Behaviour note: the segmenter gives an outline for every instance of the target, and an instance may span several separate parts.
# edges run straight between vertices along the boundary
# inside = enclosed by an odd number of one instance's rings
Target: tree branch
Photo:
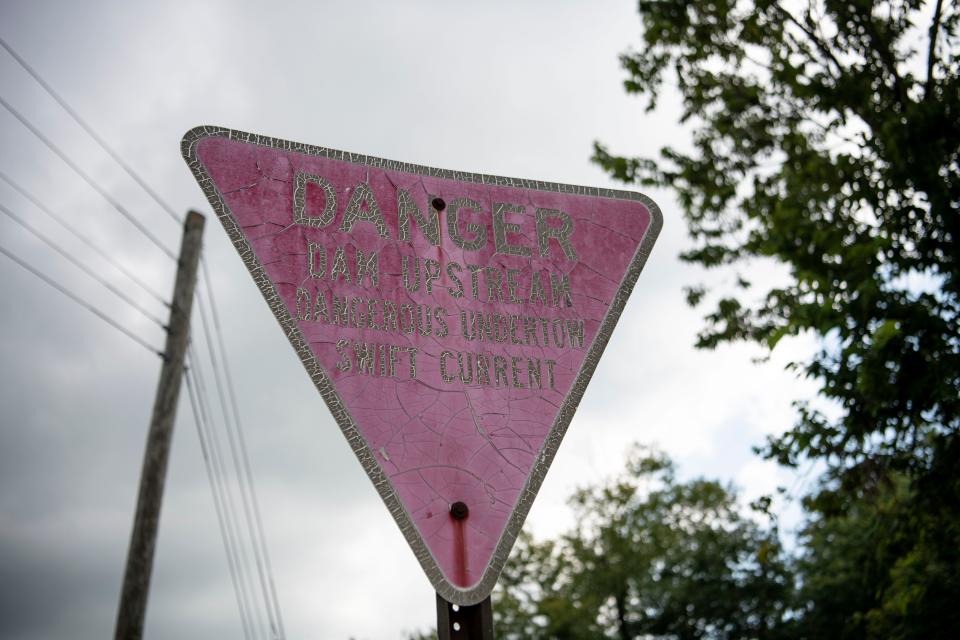
[[[929,30],[930,35],[928,51],[927,72],[925,83],[925,89],[924,100],[930,95],[930,90],[932,83],[936,44],[940,27],[943,0],[937,0],[932,23]]]
[[[907,90],[903,83],[903,79],[897,69],[897,60],[893,50],[891,41],[885,40],[880,31],[872,16],[867,16],[866,23],[871,38],[875,44],[876,51],[880,59],[881,64],[886,68],[891,75],[893,80],[893,89],[896,100],[900,103],[901,109],[905,111],[908,100]]]
[[[814,45],[824,55],[834,64],[837,69],[838,73],[842,74],[843,67],[830,48],[819,38],[817,34],[809,29],[787,10],[779,5],[775,5],[775,9],[779,11],[784,17],[789,22],[801,30]]]

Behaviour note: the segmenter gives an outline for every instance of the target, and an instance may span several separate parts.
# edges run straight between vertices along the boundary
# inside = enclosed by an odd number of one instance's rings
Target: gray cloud
[[[192,126],[209,123],[434,166],[601,186],[612,184],[588,159],[595,138],[623,152],[647,152],[685,137],[674,125],[676,102],[667,94],[660,112],[644,116],[637,102],[623,94],[616,56],[637,38],[634,3],[511,2],[463,3],[294,2],[279,9],[267,3],[201,2],[137,3],[104,1],[4,3],[0,9],[0,32],[178,210],[209,209],[179,156],[179,137]],[[104,637],[112,632],[139,467],[160,361],[0,256],[0,576],[0,636],[11,639]],[[388,638],[433,624],[433,595],[428,583],[218,224],[211,216],[206,233],[207,258],[216,293],[289,638]],[[684,307],[679,287],[698,277],[674,258],[685,239],[678,213],[667,193],[651,193],[664,209],[665,229],[527,523],[542,535],[563,527],[568,489],[613,471],[625,446],[635,440],[658,440],[681,460],[732,477],[745,456],[726,456],[730,446],[744,451],[766,431],[781,429],[790,416],[772,409],[796,393],[789,376],[750,367],[741,351],[697,355],[689,348],[699,320]],[[239,619],[192,418],[184,395],[172,455],[147,628],[150,638],[240,637]],[[0,114],[0,167],[111,247],[117,257],[167,296],[174,266],[6,114]],[[178,244],[178,228],[4,55],[0,55],[0,90],[169,245]],[[37,263],[159,347],[163,335],[1,218],[0,243]],[[2,185],[1,201],[40,222],[41,215]]]

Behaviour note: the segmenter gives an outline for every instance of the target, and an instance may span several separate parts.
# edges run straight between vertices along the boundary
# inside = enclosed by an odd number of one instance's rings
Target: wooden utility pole
[[[197,278],[197,269],[200,256],[205,218],[199,213],[190,210],[185,220],[179,260],[169,319],[164,356],[154,404],[143,463],[137,503],[124,577],[115,633],[115,640],[139,640],[142,636],[160,513],[174,423],[184,368],[186,348],[188,344],[191,312]]]

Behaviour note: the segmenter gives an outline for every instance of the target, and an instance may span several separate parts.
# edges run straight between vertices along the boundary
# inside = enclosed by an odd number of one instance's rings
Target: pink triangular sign
[[[452,603],[467,605],[482,601],[491,591],[662,224],[659,208],[642,194],[442,170],[337,151],[215,127],[199,127],[188,132],[181,143],[184,157],[342,430],[404,534],[437,592]]]

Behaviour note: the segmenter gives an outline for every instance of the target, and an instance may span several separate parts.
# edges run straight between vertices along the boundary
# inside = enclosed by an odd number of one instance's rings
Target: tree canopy
[[[738,275],[727,289],[688,288],[690,304],[711,304],[696,345],[705,349],[736,341],[754,342],[769,352],[785,337],[809,333],[819,338],[820,350],[796,369],[819,383],[819,396],[830,402],[830,412],[798,399],[798,418],[791,430],[770,438],[759,452],[788,466],[815,459],[828,470],[805,503],[808,515],[795,568],[799,590],[794,629],[803,637],[956,637],[960,623],[951,603],[960,601],[960,489],[957,470],[960,462],[960,273],[957,240],[960,230],[960,89],[958,70],[960,12],[955,2],[842,0],[732,1],[640,0],[641,46],[622,56],[626,91],[640,95],[651,110],[665,88],[675,89],[681,100],[680,120],[691,128],[691,149],[663,148],[657,158],[621,157],[598,142],[593,158],[620,181],[672,189],[683,211],[694,246],[680,257],[706,268],[731,269]],[[757,292],[748,274],[758,262],[767,260],[787,267],[787,284]]]
[[[643,96],[652,109],[663,87],[675,84],[684,104],[680,119],[692,126],[692,151],[663,148],[658,159],[618,157],[598,143],[594,159],[620,180],[670,188],[677,195],[695,245],[681,257],[705,267],[731,266],[742,271],[732,290],[718,291],[697,346],[710,348],[726,342],[749,339],[771,350],[784,337],[811,331],[822,338],[823,349],[802,368],[820,383],[820,393],[841,408],[835,420],[803,404],[796,428],[769,442],[766,453],[789,465],[804,456],[826,460],[836,471],[851,472],[876,460],[895,468],[921,470],[957,459],[950,445],[960,425],[960,272],[957,239],[960,229],[960,106],[958,10],[954,3],[811,0],[807,2],[641,0],[642,46],[622,56],[627,91]],[[745,269],[757,259],[771,259],[790,268],[791,283],[755,295]],[[714,294],[696,286],[687,291],[690,303],[698,303]]]
[[[623,472],[606,484],[582,489],[570,499],[577,526],[557,539],[538,543],[522,535],[496,589],[494,611],[498,637],[522,639],[665,638],[729,638],[766,637],[782,626],[792,584],[775,531],[742,514],[733,489],[711,480],[677,481],[673,463],[661,454],[637,448],[630,457]]]

